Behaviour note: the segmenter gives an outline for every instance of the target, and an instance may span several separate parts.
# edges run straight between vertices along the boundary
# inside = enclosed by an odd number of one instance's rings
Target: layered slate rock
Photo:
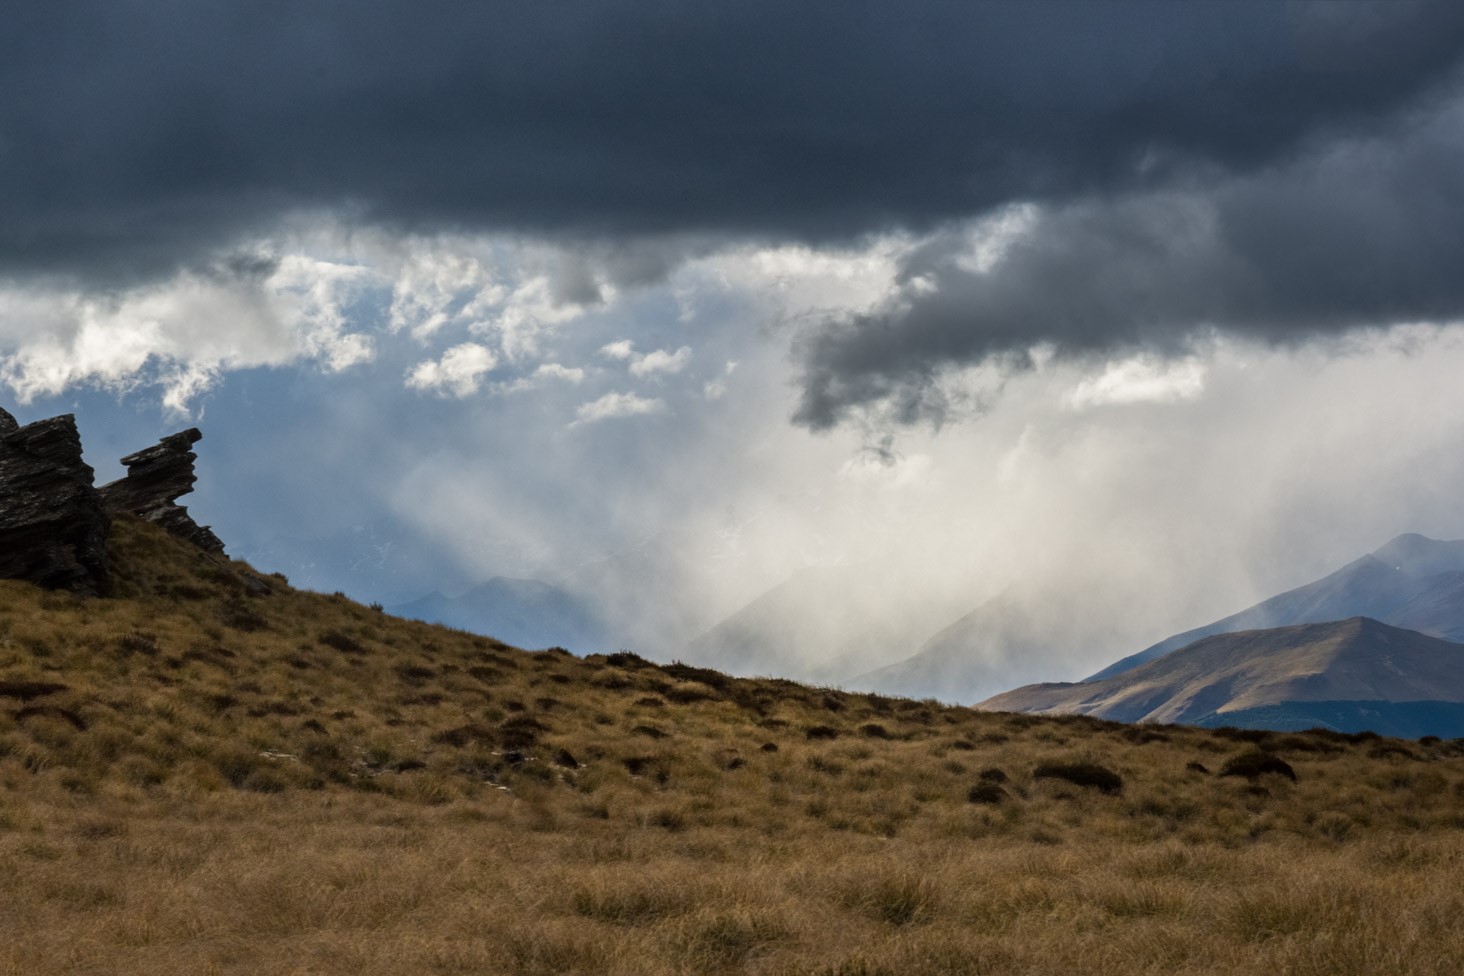
[[[100,488],[102,500],[109,511],[131,513],[159,525],[171,533],[188,541],[209,552],[223,553],[225,544],[206,526],[198,525],[183,506],[176,504],[177,498],[192,491],[196,478],[194,466],[197,457],[190,447],[203,437],[196,427],[162,438],[158,444],[122,458],[121,463],[128,468],[128,476]]]
[[[12,415],[0,408],[0,577],[26,580],[50,588],[97,596],[105,589],[107,577],[106,539],[111,522],[93,482],[94,470],[83,461],[81,441],[73,415],[68,414],[20,426]]]

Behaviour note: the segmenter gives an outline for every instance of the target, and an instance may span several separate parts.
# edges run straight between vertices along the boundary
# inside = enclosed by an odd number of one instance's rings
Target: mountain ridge
[[[1085,715],[1119,721],[1200,724],[1230,724],[1243,714],[1295,705],[1346,702],[1464,704],[1464,645],[1359,616],[1338,621],[1211,635],[1119,675],[1098,681],[1030,685],[994,696],[976,706],[986,710]]]
[[[1214,634],[1340,620],[1360,615],[1446,639],[1464,640],[1464,540],[1438,541],[1416,533],[1403,533],[1374,551],[1315,581],[1280,593],[1234,614],[1172,636],[1117,661],[1082,680],[1086,682],[1106,680]],[[1456,600],[1444,600],[1443,586]],[[1421,602],[1432,590],[1432,600]]]

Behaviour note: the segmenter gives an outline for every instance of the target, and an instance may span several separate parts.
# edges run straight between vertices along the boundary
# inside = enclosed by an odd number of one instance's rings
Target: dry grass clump
[[[341,597],[298,592],[241,564],[216,560],[125,518],[115,528],[116,597],[87,601],[0,581],[0,972],[33,973],[674,973],[856,974],[1017,973],[1454,973],[1464,845],[1464,744],[1434,740],[1405,744],[1370,736],[1122,726],[1090,720],[999,715],[650,662],[628,652],[580,659],[561,651],[526,653],[474,635],[397,620]],[[1204,776],[1205,763],[1257,773]]]

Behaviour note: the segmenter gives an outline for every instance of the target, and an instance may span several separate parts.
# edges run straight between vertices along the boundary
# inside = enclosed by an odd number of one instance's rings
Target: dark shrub
[[[1045,763],[1035,768],[1033,774],[1037,778],[1051,778],[1060,779],[1078,786],[1098,789],[1102,793],[1111,795],[1121,793],[1123,788],[1122,778],[1117,773],[1100,765],[1089,763]]]
[[[1302,731],[1297,734],[1315,739],[1335,743],[1351,743],[1351,736],[1333,729],[1320,727],[1313,727]]]
[[[888,740],[891,736],[887,729],[882,725],[874,723],[870,723],[864,725],[859,728],[859,732],[866,737]]]
[[[499,728],[498,739],[502,748],[509,750],[517,750],[528,749],[537,743],[539,733],[551,731],[547,726],[530,716],[522,715],[504,721]]]
[[[68,690],[68,686],[61,683],[18,680],[0,681],[0,697],[5,697],[18,699],[23,702],[27,702],[35,698],[42,697]]]
[[[1272,751],[1286,751],[1310,753],[1338,753],[1346,750],[1344,745],[1334,740],[1309,734],[1293,734],[1282,736],[1264,747]]]
[[[566,749],[561,748],[555,755],[553,760],[555,764],[566,768],[575,769],[579,768],[580,764],[574,756]]]
[[[668,733],[655,726],[645,725],[638,725],[632,729],[633,734],[643,735],[654,740],[662,739],[667,737]]]
[[[1267,730],[1255,729],[1244,729],[1228,726],[1224,726],[1213,729],[1213,734],[1217,737],[1231,741],[1245,742],[1259,745],[1263,745],[1268,742],[1274,737],[1274,733]]]
[[[88,723],[76,712],[66,708],[50,705],[29,705],[13,713],[14,719],[18,722],[23,722],[32,718],[49,718],[66,722],[79,731],[85,731],[88,727]]]
[[[687,824],[685,816],[679,811],[668,809],[661,809],[650,814],[646,820],[649,825],[659,827],[669,831],[676,832],[684,829]]]
[[[780,751],[776,743],[768,742],[763,744],[760,748],[761,751],[767,753],[774,753]]]
[[[734,679],[729,676],[715,670],[687,665],[678,661],[665,666],[661,669],[667,676],[680,681],[695,682],[703,684],[720,691],[725,691],[732,683]]]
[[[357,640],[339,631],[332,630],[320,635],[317,639],[318,643],[346,654],[363,655],[367,653],[367,649]]]
[[[957,739],[948,744],[951,749],[959,751],[974,751],[977,747],[971,742],[964,739]]]
[[[1185,767],[1187,771],[1208,775],[1210,771],[1204,764],[1196,761],[1190,761]]]
[[[691,704],[696,702],[713,700],[714,695],[699,688],[680,686],[665,686],[660,692],[671,701],[678,704]]]
[[[875,713],[885,715],[890,714],[893,710],[893,703],[892,699],[882,696],[874,694],[868,694],[864,696],[867,707]]]
[[[418,665],[399,665],[393,669],[398,677],[405,682],[412,684],[417,684],[435,677],[435,671],[429,667]]]
[[[1297,777],[1292,767],[1279,757],[1258,749],[1254,749],[1231,758],[1224,763],[1219,776],[1237,776],[1254,779],[1266,774],[1278,774],[1296,782]]]
[[[824,725],[818,725],[805,728],[805,734],[808,739],[813,740],[831,740],[835,739],[840,735],[839,730],[833,727]]]
[[[132,632],[117,638],[116,643],[118,650],[126,654],[140,654],[148,656],[156,655],[159,651],[157,639],[154,635],[143,632]]]
[[[1006,782],[1008,778],[1007,774],[999,768],[991,767],[981,771],[978,778],[983,781],[998,783]]]
[[[225,626],[245,632],[254,632],[264,629],[268,626],[268,620],[238,599],[225,604],[220,610],[220,620]]]
[[[1442,740],[1440,737],[1432,735],[1425,735],[1418,740],[1419,744],[1425,746],[1432,746],[1440,744]]]
[[[652,708],[660,708],[665,707],[666,702],[658,697],[651,696],[647,696],[636,700],[635,703],[638,706]]]
[[[494,731],[486,726],[474,723],[465,725],[435,733],[430,739],[435,743],[460,748],[475,742],[492,743],[496,738]]]
[[[983,780],[970,789],[967,795],[968,802],[979,804],[997,804],[1003,802],[1009,795],[1006,790],[993,781]]]
[[[622,759],[622,763],[631,776],[644,776],[659,766],[659,760],[652,756],[639,756]]]
[[[605,661],[609,666],[626,669],[635,670],[649,667],[653,667],[652,663],[634,653],[626,651],[621,651],[606,656]]]

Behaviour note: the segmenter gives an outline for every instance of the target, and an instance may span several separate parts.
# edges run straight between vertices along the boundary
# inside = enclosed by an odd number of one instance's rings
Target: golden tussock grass
[[[1457,919],[1464,915],[1464,750],[1458,743],[1120,726],[1087,720],[1009,716],[650,664],[633,657],[520,652],[485,638],[394,619],[340,597],[303,593],[237,563],[217,562],[135,521],[115,526],[116,594],[90,602],[0,582],[0,973],[414,973],[597,974],[748,973],[853,976],[989,973],[1457,974]]]

